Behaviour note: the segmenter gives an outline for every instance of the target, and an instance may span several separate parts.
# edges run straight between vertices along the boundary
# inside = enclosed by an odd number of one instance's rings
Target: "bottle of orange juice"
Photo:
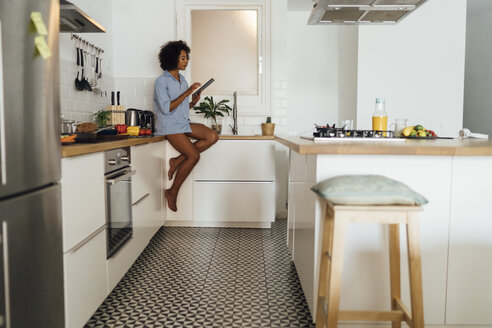
[[[376,98],[376,104],[375,111],[372,116],[372,129],[375,130],[382,131],[387,130],[387,125],[388,117],[386,112],[385,111],[385,99],[383,98]]]

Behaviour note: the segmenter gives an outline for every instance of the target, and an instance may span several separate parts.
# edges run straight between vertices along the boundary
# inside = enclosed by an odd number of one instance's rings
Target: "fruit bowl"
[[[420,124],[418,125],[405,127],[402,131],[402,135],[407,138],[416,139],[433,139],[437,138],[437,136],[434,131],[426,129],[421,125]]]

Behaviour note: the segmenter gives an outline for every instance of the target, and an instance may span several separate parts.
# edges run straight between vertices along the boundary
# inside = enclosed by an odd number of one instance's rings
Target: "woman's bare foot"
[[[177,169],[179,163],[178,162],[177,158],[171,158],[169,161],[169,168],[170,166],[168,173],[168,179],[171,180],[172,180],[174,174]]]
[[[168,189],[166,190],[165,191],[165,195],[167,202],[168,206],[171,210],[175,212],[177,211],[177,207],[176,203],[177,199],[177,195],[174,194],[171,190],[172,189]]]

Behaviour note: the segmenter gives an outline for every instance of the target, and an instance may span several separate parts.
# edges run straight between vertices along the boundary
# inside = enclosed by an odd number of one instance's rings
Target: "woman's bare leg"
[[[198,151],[202,152],[217,142],[218,138],[218,134],[213,130],[202,124],[190,123],[190,125],[192,132],[186,135],[198,140],[194,144]],[[169,160],[169,164],[168,179],[171,180],[176,170],[180,165],[186,158],[183,154]]]
[[[195,145],[191,142],[186,134],[179,133],[177,134],[167,135],[167,138],[170,143],[177,151],[181,153],[184,159],[179,166],[173,183],[171,187],[165,191],[165,195],[168,206],[172,211],[177,211],[176,201],[179,190],[181,186],[190,173],[193,168],[199,160],[200,154]]]

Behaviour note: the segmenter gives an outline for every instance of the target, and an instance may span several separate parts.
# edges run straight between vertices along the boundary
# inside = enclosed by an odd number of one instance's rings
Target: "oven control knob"
[[[120,158],[123,162],[124,161],[128,162],[129,161],[129,157],[127,156],[123,156]]]
[[[109,159],[108,161],[108,165],[116,165],[117,161],[114,159]]]

